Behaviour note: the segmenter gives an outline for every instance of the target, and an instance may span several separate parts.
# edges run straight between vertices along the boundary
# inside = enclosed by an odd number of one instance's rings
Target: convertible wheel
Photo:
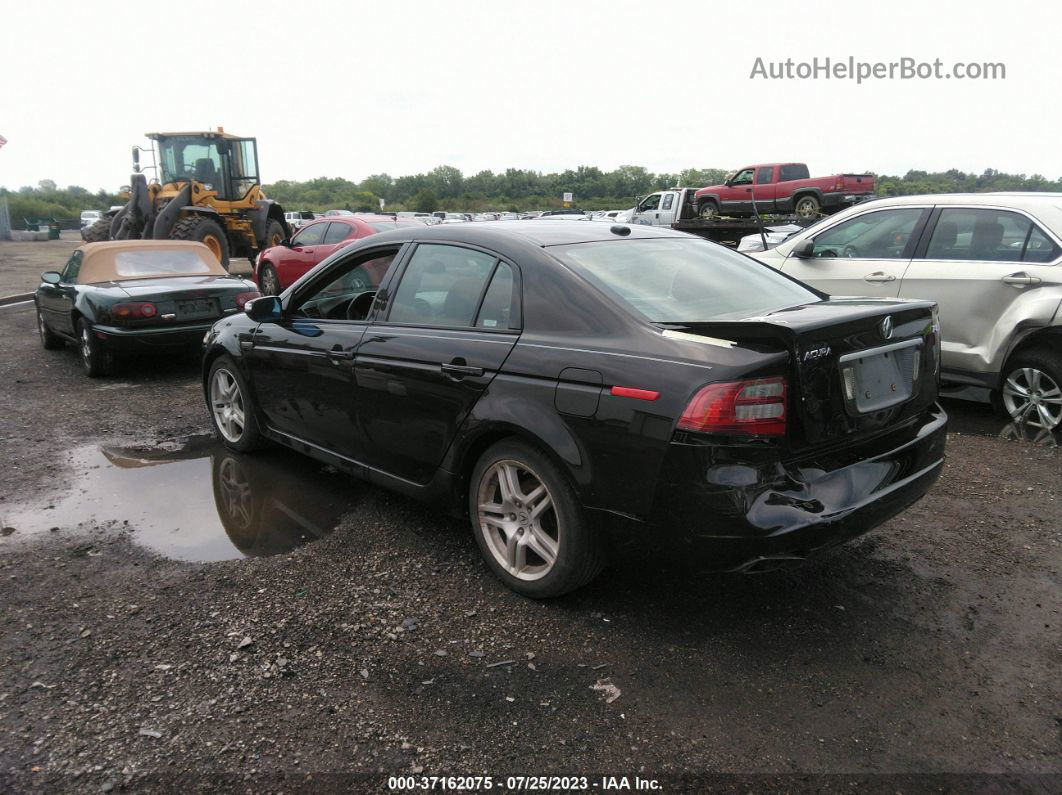
[[[1000,394],[1003,409],[1015,422],[1049,430],[1062,426],[1062,356],[1046,350],[1033,350],[1018,355],[1009,363]]]
[[[217,436],[229,448],[243,452],[261,447],[263,441],[255,419],[253,407],[245,381],[231,358],[223,356],[215,360],[209,372],[207,392],[212,422]]]
[[[571,486],[559,468],[537,449],[518,441],[504,441],[490,448],[479,461],[470,480],[470,512],[477,542],[489,568],[512,590],[533,598],[553,597],[575,590],[593,579],[602,569],[602,557],[597,539],[587,524]]]
[[[78,322],[78,347],[83,367],[87,376],[93,378],[108,375],[112,369],[113,357],[111,353],[105,350],[103,345],[92,330],[91,324],[83,318]]]
[[[55,350],[64,347],[64,340],[53,332],[47,325],[39,308],[37,311],[37,326],[40,339],[43,347],[47,350]]]

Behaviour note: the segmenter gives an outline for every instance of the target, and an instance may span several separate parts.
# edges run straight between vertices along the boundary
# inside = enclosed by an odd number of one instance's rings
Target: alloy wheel
[[[488,549],[504,570],[517,579],[529,581],[540,579],[550,572],[557,560],[560,548],[561,530],[554,500],[540,477],[525,464],[514,460],[503,460],[492,465],[482,476],[478,492],[478,524]]]
[[[211,408],[216,426],[227,442],[237,443],[243,434],[245,423],[245,405],[239,384],[233,374],[224,369],[218,369],[213,374],[210,385],[210,394]]]
[[[274,270],[270,267],[266,267],[263,271],[262,276],[262,287],[264,295],[279,295],[280,291],[278,278]]]
[[[1009,415],[1017,422],[1048,430],[1052,430],[1062,423],[1062,390],[1052,377],[1045,372],[1033,367],[1025,367],[1013,371],[1004,382],[1002,393],[1004,406]]]
[[[93,352],[90,331],[87,326],[83,326],[81,331],[80,352],[87,367],[91,364],[92,356]]]
[[[38,333],[43,343],[47,341],[46,329],[43,317],[39,309],[37,312],[37,325]]]

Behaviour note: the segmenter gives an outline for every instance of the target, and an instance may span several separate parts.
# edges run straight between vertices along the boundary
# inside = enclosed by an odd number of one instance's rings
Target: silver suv
[[[895,197],[867,202],[837,213],[797,233],[775,247],[752,256],[829,294],[932,299],[938,303],[942,328],[942,380],[945,388],[981,387],[987,389],[994,404],[1019,421],[1046,428],[1062,425],[1062,194],[1028,193],[984,193]]]

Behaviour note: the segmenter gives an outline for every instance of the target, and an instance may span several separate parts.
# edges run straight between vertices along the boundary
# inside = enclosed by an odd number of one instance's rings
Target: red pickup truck
[[[773,163],[744,167],[730,176],[723,185],[705,187],[696,191],[694,199],[700,217],[710,218],[719,215],[737,216],[753,214],[752,196],[760,213],[792,213],[800,217],[808,218],[837,211],[872,195],[875,187],[874,174],[840,174],[824,177],[810,178],[807,165],[802,163]]]

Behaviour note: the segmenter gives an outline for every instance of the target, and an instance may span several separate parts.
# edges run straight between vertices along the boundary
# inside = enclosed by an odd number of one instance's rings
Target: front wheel
[[[111,218],[105,217],[95,222],[81,231],[81,236],[86,243],[108,241],[110,238],[110,232]]]
[[[233,360],[227,356],[221,356],[212,363],[207,380],[207,399],[212,422],[216,435],[225,446],[237,451],[246,452],[259,448],[264,443],[255,418],[254,407],[245,381]]]
[[[271,264],[265,263],[260,266],[258,274],[258,284],[263,295],[270,296],[275,296],[280,295],[281,290],[277,273]]]
[[[531,598],[550,598],[575,590],[593,579],[601,571],[603,560],[598,539],[587,523],[572,487],[560,469],[541,451],[523,442],[508,440],[494,445],[479,460],[470,479],[470,513],[475,537],[482,554],[494,574],[512,590]]]
[[[177,221],[170,234],[173,239],[201,242],[207,246],[225,269],[229,271],[230,261],[230,251],[227,237],[224,230],[219,223],[211,218],[196,214],[190,214]]]
[[[64,345],[64,340],[53,332],[51,330],[46,323],[39,307],[37,310],[37,326],[40,340],[44,349],[49,350],[61,349]]]
[[[1046,349],[1035,349],[1017,354],[1007,365],[1001,389],[994,397],[993,402],[1015,422],[1050,431],[1062,426],[1062,355]]]

